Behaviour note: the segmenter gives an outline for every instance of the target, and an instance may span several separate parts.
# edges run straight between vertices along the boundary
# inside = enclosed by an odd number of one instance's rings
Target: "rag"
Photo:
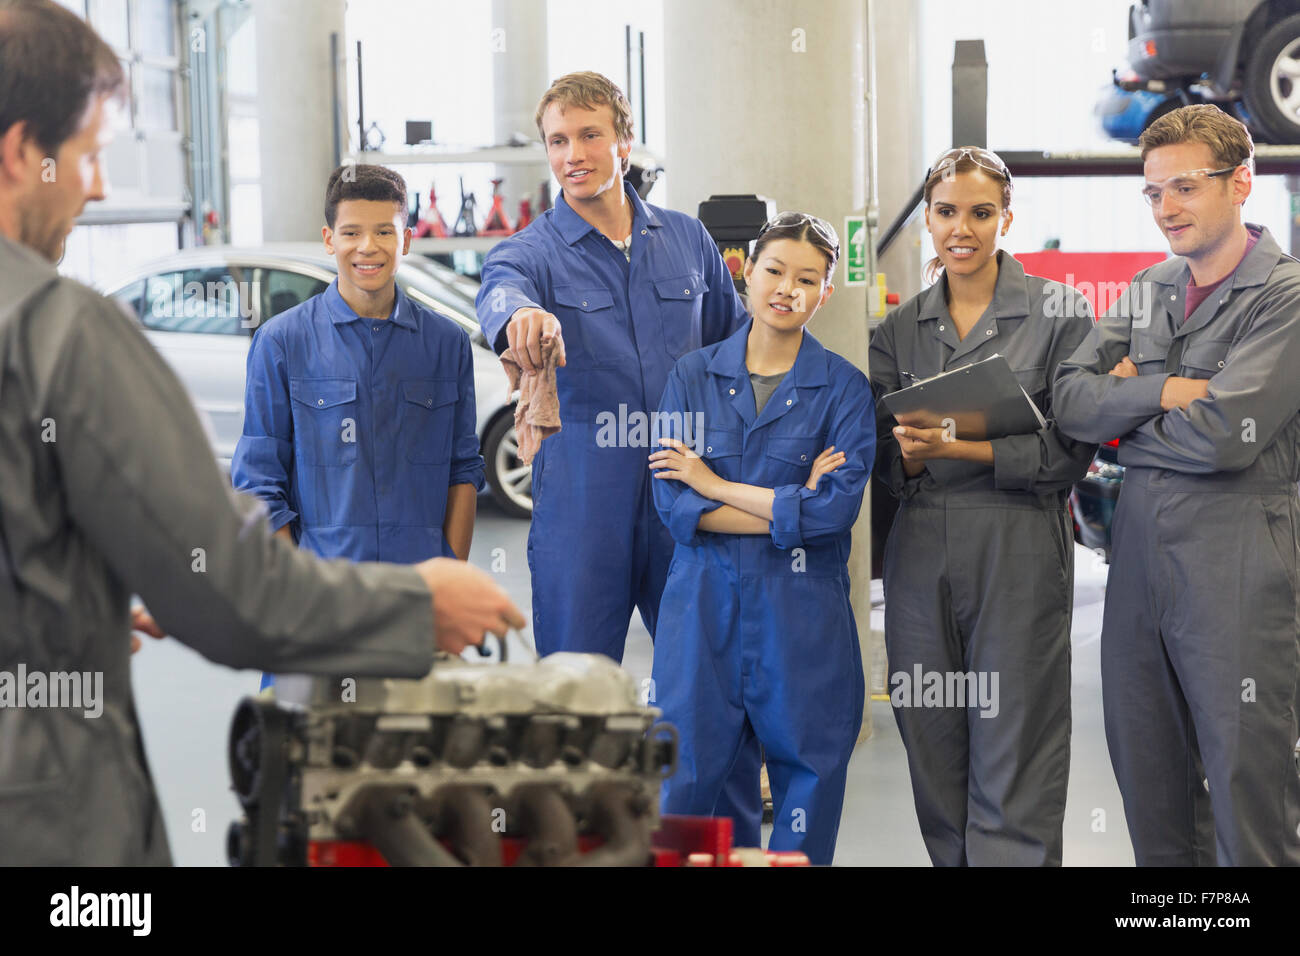
[[[500,359],[508,377],[510,393],[518,389],[520,393],[514,416],[520,459],[525,464],[531,464],[543,439],[561,431],[560,411],[556,380],[556,341],[544,338],[541,343],[542,365],[541,370],[525,371],[516,360],[512,350],[505,351]]]

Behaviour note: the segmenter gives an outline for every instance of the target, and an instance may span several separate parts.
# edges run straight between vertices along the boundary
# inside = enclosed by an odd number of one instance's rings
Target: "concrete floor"
[[[161,798],[174,859],[179,866],[225,865],[225,832],[240,810],[229,788],[226,751],[229,720],[239,699],[258,692],[259,674],[217,667],[172,639],[156,642],[148,640],[133,661],[135,691],[150,762]],[[1072,760],[1065,826],[1065,865],[1133,865],[1120,798],[1109,763],[1103,731],[1098,652],[1106,566],[1085,548],[1076,549],[1076,598],[1073,633]],[[887,699],[871,701],[874,734],[859,746],[852,757],[835,865],[929,866],[914,812],[905,755]],[[481,568],[497,567],[503,585],[527,614],[531,598],[526,555],[527,522],[506,517],[482,498],[471,560]],[[630,628],[624,665],[639,683],[650,675],[653,648],[638,616]],[[882,611],[873,611],[873,627],[882,627]]]

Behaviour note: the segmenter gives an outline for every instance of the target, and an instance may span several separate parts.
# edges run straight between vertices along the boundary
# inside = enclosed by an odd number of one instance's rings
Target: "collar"
[[[805,328],[795,362],[785,380],[792,380],[796,387],[820,387],[828,385],[828,352]],[[748,380],[748,370],[745,363],[748,335],[752,325],[752,317],[743,327],[721,343],[709,363],[708,370],[711,374],[734,380],[742,378]]]
[[[554,224],[561,237],[567,244],[572,245],[588,233],[596,231],[594,227],[579,215],[567,202],[562,189],[554,205]],[[631,204],[633,212],[633,234],[639,232],[641,228],[646,226],[658,228],[662,225],[652,207],[645,203],[628,181],[624,180],[623,185],[625,195]]]
[[[1265,284],[1283,253],[1267,228],[1253,223],[1244,223],[1248,230],[1258,235],[1257,241],[1229,277],[1232,281],[1229,288],[1243,288]],[[1143,278],[1153,283],[1185,289],[1191,276],[1190,266],[1184,257],[1174,256],[1149,268]]]
[[[31,269],[37,271],[34,277],[42,281],[57,276],[57,267],[43,256],[30,247],[6,236],[0,234],[0,250],[9,255],[23,262],[25,269]]]
[[[998,275],[991,304],[993,317],[1001,319],[1030,316],[1029,291],[1023,267],[1015,257],[1000,249],[997,254],[998,264]],[[949,315],[946,301],[947,277],[945,273],[923,295],[919,308],[918,321],[943,318]]]
[[[338,279],[335,278],[323,295],[331,321],[337,324],[359,321],[359,317],[341,296],[338,290]],[[414,314],[414,305],[401,289],[400,285],[396,285],[393,310],[387,320],[407,329],[415,330],[419,327]]]

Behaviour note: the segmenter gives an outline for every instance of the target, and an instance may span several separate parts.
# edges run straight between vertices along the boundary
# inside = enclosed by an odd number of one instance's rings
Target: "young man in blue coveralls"
[[[438,556],[467,559],[484,468],[477,439],[471,344],[468,335],[451,320],[410,300],[395,283],[398,266],[410,243],[405,183],[398,174],[377,165],[343,165],[332,174],[326,190],[324,244],[338,262],[338,277],[327,290],[276,317],[256,333],[248,357],[244,428],[232,460],[233,486],[265,500],[272,529],[320,556],[411,563]]]
[[[535,117],[552,172],[562,189],[554,207],[521,232],[498,244],[486,258],[476,312],[484,333],[499,354],[509,347],[525,370],[541,366],[543,339],[558,343],[557,382],[563,430],[544,441],[533,463],[534,510],[528,545],[535,644],[540,655],[564,651],[603,653],[621,663],[631,612],[637,608],[653,640],[675,541],[655,511],[647,462],[652,449],[649,416],[657,409],[673,364],[684,354],[725,339],[748,319],[715,243],[696,218],[645,203],[625,180],[633,136],[631,108],[624,94],[603,75],[583,71],[558,78],[542,97]],[[757,807],[760,754],[756,744],[737,760],[738,810],[725,794],[717,815],[750,817]]]
[[[599,652],[621,662],[631,613],[638,608],[652,637],[674,542],[653,508],[647,464],[651,429],[634,427],[657,409],[672,365],[685,353],[724,339],[747,318],[715,243],[696,218],[646,204],[624,180],[633,136],[630,106],[622,92],[603,75],[577,72],[557,79],[541,100],[536,117],[552,172],[563,189],[555,205],[525,230],[498,244],[485,261],[477,308],[482,330],[499,353],[509,346],[525,370],[540,365],[542,339],[559,341],[562,367],[556,374],[563,430],[544,441],[533,463],[534,511],[528,546],[536,646],[540,655],[560,651]],[[624,442],[616,438],[622,428],[601,427],[597,419],[629,422]]]

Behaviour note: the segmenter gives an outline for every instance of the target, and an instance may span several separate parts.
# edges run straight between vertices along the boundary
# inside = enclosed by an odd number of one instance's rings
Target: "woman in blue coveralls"
[[[850,603],[847,567],[851,537],[874,456],[874,403],[869,383],[862,371],[818,343],[804,327],[830,295],[840,243],[829,223],[806,214],[784,213],[764,225],[745,268],[751,321],[726,340],[683,357],[670,374],[657,423],[664,447],[651,454],[656,507],[677,543],[660,608],[660,627],[653,668],[654,701],[680,730],[680,769],[664,783],[663,812],[710,815],[720,806],[733,806],[723,789],[758,787],[756,749],[764,747],[775,808],[770,850],[802,850],[815,865],[831,863],[841,814],[847,765],[860,728],[864,690],[857,630]],[[760,822],[757,798],[750,819],[736,819],[737,843],[756,845]],[[730,781],[733,772],[753,779]]]
[[[964,146],[938,157],[925,181],[926,221],[937,257],[930,264],[936,283],[889,314],[872,337],[868,367],[877,398],[928,377],[1001,354],[1048,421],[1038,432],[972,441],[940,428],[903,427],[881,413],[876,472],[900,502],[884,556],[885,628],[892,705],[907,753],[922,838],[935,865],[1060,865],[1070,737],[1070,639],[1073,581],[1073,541],[1066,503],[1069,490],[1086,472],[1096,447],[1064,437],[1052,418],[1051,385],[1057,365],[1072,354],[1092,328],[1090,304],[1071,287],[1026,274],[1017,261],[997,247],[1011,224],[1011,176],[1001,159],[987,150]]]

